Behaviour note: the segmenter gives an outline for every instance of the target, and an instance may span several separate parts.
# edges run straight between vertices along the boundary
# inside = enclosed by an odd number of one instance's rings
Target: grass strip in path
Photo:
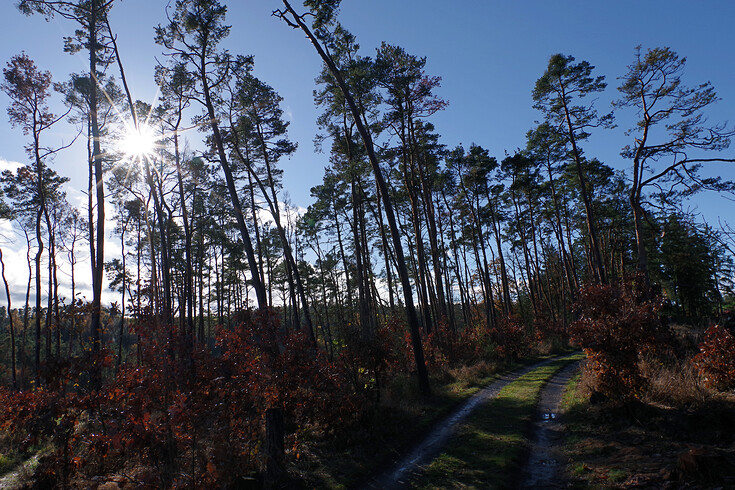
[[[567,488],[568,480],[563,470],[564,466],[562,462],[566,459],[562,450],[565,426],[560,419],[563,396],[570,380],[579,370],[580,362],[574,362],[567,365],[556,373],[541,389],[532,427],[533,438],[529,447],[528,456],[520,480],[520,487],[526,489],[538,489]]]
[[[435,425],[434,429],[415,447],[391,467],[389,471],[383,473],[368,482],[366,487],[371,489],[404,488],[409,484],[413,475],[420,471],[422,467],[432,461],[437,454],[443,449],[460,424],[464,422],[474,410],[484,405],[489,400],[497,396],[502,388],[522,376],[540,367],[545,366],[560,358],[552,358],[534,364],[505,375],[483,388],[448,416]]]
[[[28,482],[39,462],[40,457],[47,451],[43,450],[30,456],[25,460],[14,460],[12,468],[4,472],[0,478],[0,489],[17,489],[30,488]]]
[[[411,482],[411,487],[425,489],[448,488],[509,488],[514,483],[528,443],[526,436],[531,421],[535,413],[540,391],[546,382],[558,371],[568,364],[582,359],[584,355],[580,353],[552,361],[521,376],[501,389],[497,396],[480,409],[468,420],[460,426],[444,451],[431,462],[420,475]]]

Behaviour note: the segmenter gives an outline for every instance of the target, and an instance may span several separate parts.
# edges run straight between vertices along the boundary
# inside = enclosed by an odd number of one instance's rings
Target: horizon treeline
[[[216,332],[251,320],[252,309],[269,310],[281,329],[305,332],[304,342],[333,360],[351,342],[373,338],[394,319],[405,325],[423,391],[428,389],[421,338],[481,328],[493,331],[512,319],[528,333],[563,332],[574,319],[573,306],[583,285],[619,283],[634,271],[665,295],[667,314],[680,323],[702,326],[733,306],[733,239],[728,223],[719,231],[686,212],[686,200],[700,191],[732,192],[733,184],[699,171],[711,161],[733,162],[723,156],[734,131],[706,120],[706,108],[718,99],[709,83],[688,86],[683,77],[686,59],[666,47],[636,48],[616,87],[611,87],[589,62],[556,53],[541,67],[532,95],[541,122],[528,130],[526,147],[502,156],[478,142],[466,147],[444,142],[432,118],[448,104],[437,94],[442,75],[425,72],[426,59],[384,42],[372,57],[362,55],[356,38],[336,20],[338,1],[304,2],[311,16],[297,13],[287,1],[275,14],[288,26],[301,29],[325,63],[315,82],[314,101],[320,111],[316,140],[327,162],[322,183],[310,189],[313,201],[303,214],[287,197],[279,161],[295,153],[297,142],[290,140],[279,93],[253,74],[254,59],[219,47],[229,32],[225,7],[215,0],[179,0],[171,7],[168,24],[155,26],[155,39],[167,55],[154,74],[161,96],[153,106],[134,100],[125,77],[125,59],[107,15],[116,2],[21,0],[22,13],[59,17],[77,26],[76,36],[64,41],[69,51],[86,53],[90,70],[67,77],[40,68],[24,53],[11,58],[3,71],[2,89],[10,98],[9,119],[29,155],[25,166],[1,174],[1,215],[25,241],[28,277],[24,304],[13,303],[2,263],[7,304],[0,308],[4,384],[22,389],[47,384],[55,371],[74,360],[109,352],[109,363],[90,363],[87,382],[98,388],[124,366],[144,363],[146,349],[172,349],[182,359],[201,349],[216,351]],[[67,201],[63,188],[68,179],[52,169],[67,148],[48,147],[54,126],[65,122],[79,128],[78,144],[86,145],[89,173],[86,209],[77,209]],[[638,116],[620,147],[629,170],[620,172],[585,151],[586,138],[614,125],[618,110]],[[92,301],[81,298],[75,283],[88,269],[77,264],[79,256],[89,256],[92,279]],[[618,90],[612,113],[599,113],[591,102],[598,93]],[[193,124],[198,126],[207,151],[193,152],[183,134]],[[119,143],[132,137],[149,138],[155,145],[133,151]],[[109,306],[101,303],[104,274],[116,295]],[[112,237],[121,243],[120,256],[105,255],[105,242]],[[59,287],[60,268],[71,273],[71,290]],[[63,108],[62,115],[50,112],[50,101]],[[111,217],[116,227],[104,228]]]

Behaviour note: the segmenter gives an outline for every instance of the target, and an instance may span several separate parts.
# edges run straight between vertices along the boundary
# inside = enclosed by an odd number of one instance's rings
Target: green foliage
[[[12,127],[21,126],[25,134],[38,131],[49,126],[54,122],[55,116],[48,111],[47,100],[50,95],[51,79],[51,73],[47,71],[39,71],[34,62],[24,53],[15,56],[8,62],[7,68],[3,69],[4,83],[0,86],[13,102],[8,108],[8,113]]]
[[[666,221],[661,225],[662,229],[659,247],[656,254],[652,254],[652,259],[660,261],[660,272],[661,282],[667,295],[691,322],[710,314],[719,298],[716,282],[716,260],[712,245],[713,240],[708,238],[695,227],[676,215],[670,215]]]
[[[648,187],[663,206],[674,206],[683,198],[704,190],[722,192],[735,190],[735,183],[722,180],[721,176],[705,177],[699,173],[703,164],[709,162],[731,162],[735,160],[707,154],[701,151],[719,152],[727,148],[735,131],[727,128],[727,124],[708,124],[704,110],[718,99],[710,82],[687,88],[681,81],[686,60],[669,48],[650,48],[644,55],[639,45],[635,52],[635,62],[629,66],[618,89],[623,97],[614,104],[620,107],[629,107],[637,112],[638,121],[628,132],[634,139],[634,143],[625,146],[620,154],[633,162],[630,200],[635,216],[635,225],[638,250],[638,270],[648,272],[647,249],[643,226],[644,205],[651,196],[645,195]]]
[[[168,25],[163,27],[159,25],[155,30],[155,41],[169,49],[176,49],[176,44],[183,41],[193,50],[199,50],[206,56],[214,55],[217,44],[229,34],[230,27],[224,24],[225,17],[227,8],[217,0],[177,0],[175,4],[175,10]]]
[[[593,77],[592,72],[594,68],[588,61],[575,62],[575,57],[556,54],[550,57],[547,69],[541,78],[537,80],[532,96],[535,102],[534,108],[544,112],[549,122],[559,124],[564,122],[568,114],[571,119],[571,126],[569,130],[577,140],[585,139],[588,135],[584,129],[591,126],[604,126],[612,123],[612,113],[608,114],[598,118],[596,111],[590,107],[573,105],[573,101],[577,98],[582,98],[592,94],[602,92],[607,86],[603,76]]]
[[[644,54],[639,45],[635,51],[635,62],[628,66],[628,72],[621,78],[622,83],[618,88],[622,95],[616,106],[637,108],[640,118],[630,132],[636,134],[636,143],[623,148],[622,155],[627,158],[636,158],[642,161],[660,159],[665,155],[675,156],[675,162],[688,159],[682,150],[693,148],[717,151],[729,147],[729,138],[734,132],[726,130],[725,124],[707,126],[703,110],[718,100],[712,85],[708,82],[692,87],[687,87],[681,82],[686,60],[668,47],[648,49]],[[647,140],[648,128],[660,123],[665,123],[664,140],[654,143]],[[665,173],[671,173],[676,165],[672,165]],[[710,181],[713,185],[719,178]]]
[[[341,0],[304,0],[303,4],[313,15],[312,27],[321,38],[325,37],[328,28],[333,24],[341,3]]]

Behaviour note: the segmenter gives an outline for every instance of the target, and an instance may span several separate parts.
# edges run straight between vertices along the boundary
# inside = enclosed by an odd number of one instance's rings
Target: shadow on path
[[[367,485],[366,489],[392,489],[409,488],[411,477],[435,457],[446,444],[451,435],[453,435],[458,425],[466,421],[471,414],[482,404],[496,397],[501,389],[521,376],[561,358],[556,357],[520,369],[504,376],[482,389],[468,400],[458,409],[436,425],[423,440],[406,455],[395,462],[389,470],[371,480]]]
[[[565,387],[580,365],[579,361],[566,366],[553,376],[551,380],[542,388],[532,431],[533,437],[527,462],[521,475],[519,488],[528,489],[546,489],[567,488],[567,481],[559,471],[563,462],[563,457],[559,445],[563,437],[563,426],[557,419]]]

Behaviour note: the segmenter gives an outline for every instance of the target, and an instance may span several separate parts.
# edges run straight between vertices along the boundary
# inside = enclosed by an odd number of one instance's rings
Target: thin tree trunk
[[[388,188],[386,184],[377,158],[375,154],[372,140],[360,117],[360,112],[339,70],[330,56],[325,52],[320,43],[303,21],[301,17],[295,12],[287,0],[283,0],[286,9],[293,17],[295,23],[306,35],[335,78],[349,106],[368,155],[384,205],[394,245],[394,251],[403,290],[408,323],[411,335],[419,387],[422,394],[426,395],[430,394],[430,388],[421,339],[420,327],[413,300],[413,293],[404,256],[400,233],[396,221],[393,205],[388,194]]]
[[[379,228],[383,250],[386,273],[386,278],[389,297],[389,306],[391,311],[393,311],[395,307],[392,272],[390,261],[390,252],[389,245],[385,230],[383,219],[381,200],[380,195],[376,196],[377,214],[376,220]]]
[[[11,378],[12,386],[15,390],[18,386],[16,376],[16,352],[15,331],[15,327],[12,315],[12,311],[11,296],[7,279],[5,273],[5,265],[3,259],[2,248],[0,248],[0,262],[2,279],[4,284],[8,306],[7,307],[7,311],[9,319],[10,333],[11,368]]]
[[[500,229],[496,213],[495,207],[492,203],[489,193],[488,193],[487,197],[491,215],[491,223],[498,253],[501,280],[503,304],[503,311],[506,316],[510,314],[512,306],[509,284],[506,268],[504,255],[501,242]]]
[[[101,300],[104,264],[105,220],[105,198],[104,189],[102,152],[100,144],[100,132],[98,119],[97,68],[98,63],[97,54],[98,45],[97,36],[98,16],[99,0],[91,0],[89,21],[87,29],[89,57],[90,90],[89,97],[91,140],[92,146],[91,161],[94,171],[94,187],[96,199],[96,230],[90,219],[90,243],[94,243],[91,259],[93,297],[92,299],[90,324],[93,356],[98,356],[101,350]],[[100,389],[102,381],[100,363],[96,362],[92,371],[91,382],[93,389]]]
[[[569,133],[569,137],[578,177],[580,182],[580,189],[585,209],[586,222],[589,235],[592,255],[593,275],[594,281],[603,284],[607,282],[594,218],[591,199],[587,191],[587,185],[586,180],[582,166],[582,158],[579,150],[577,146],[568,106],[565,102],[564,106],[565,118]],[[562,100],[566,100],[566,95],[564,91],[564,86],[560,78],[559,81],[562,88]]]
[[[38,210],[36,220],[36,239],[38,247],[35,257],[35,285],[36,289],[35,308],[35,326],[34,369],[34,376],[36,387],[40,387],[40,371],[41,349],[41,301],[42,297],[41,282],[41,259],[44,248],[44,245],[41,234],[41,222],[42,210]]]
[[[202,54],[201,67],[202,71],[200,75],[203,87],[206,108],[209,118],[209,124],[212,130],[213,142],[216,148],[222,170],[225,176],[227,187],[245,249],[251,276],[251,281],[256,293],[257,302],[260,309],[265,309],[269,306],[265,288],[260,279],[258,265],[244,218],[243,211],[232,172],[227,158],[212,99],[207,75],[205,71],[204,54]]]

